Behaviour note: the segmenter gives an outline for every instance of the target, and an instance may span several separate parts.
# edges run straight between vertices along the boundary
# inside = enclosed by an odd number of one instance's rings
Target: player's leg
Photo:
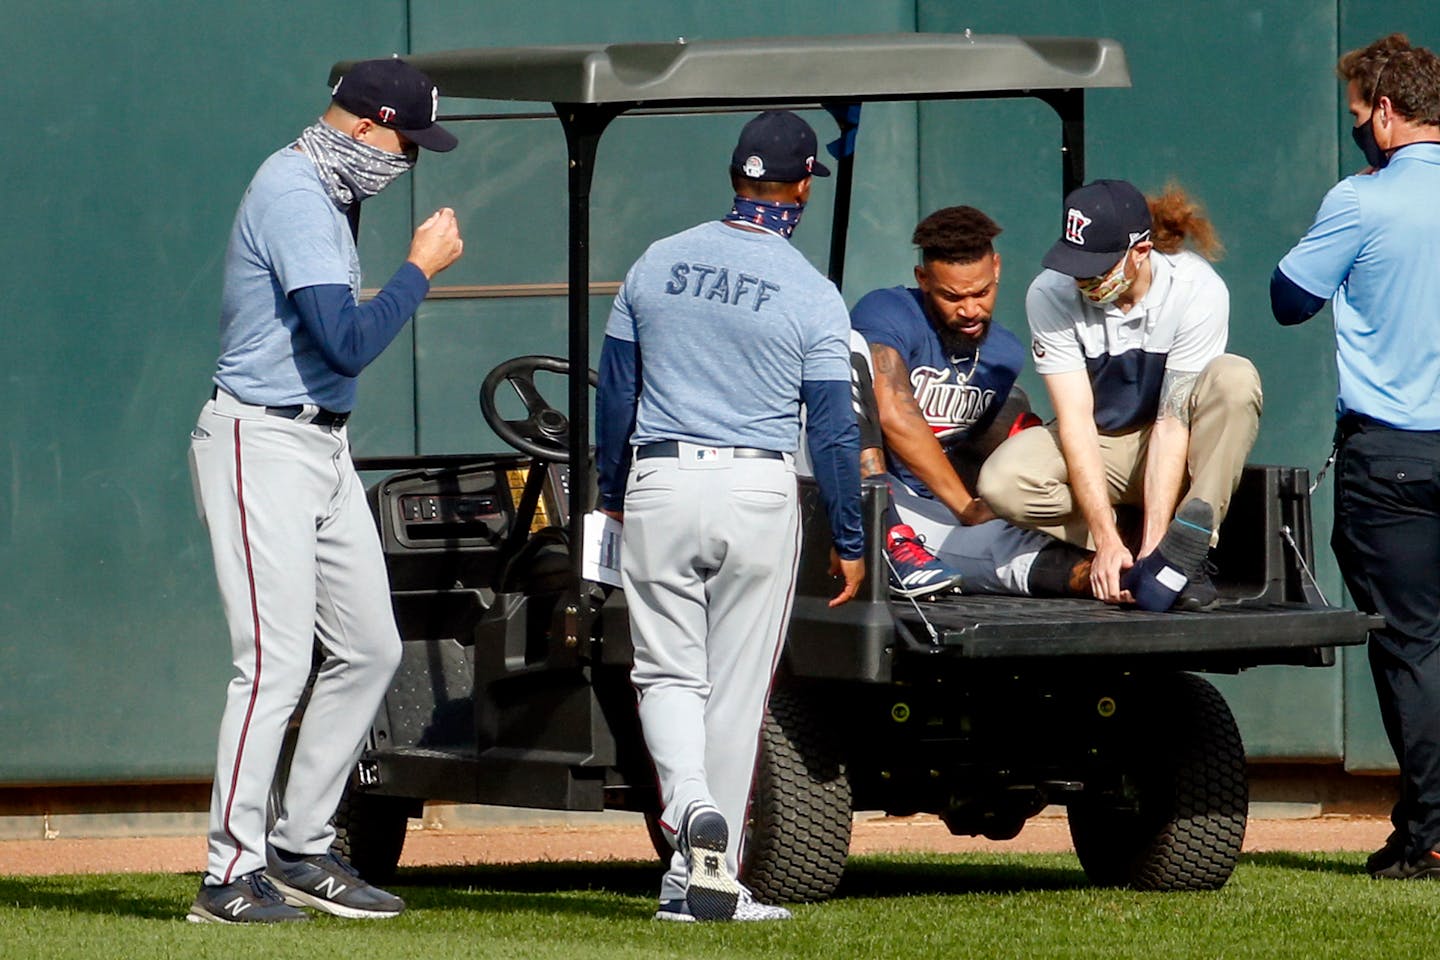
[[[283,810],[270,836],[275,847],[294,854],[324,854],[335,837],[331,820],[355,761],[400,660],[400,640],[394,619],[387,574],[375,524],[358,477],[353,470],[343,431],[332,435],[324,428],[311,428],[343,453],[335,461],[343,473],[330,508],[317,529],[315,572],[315,626],[324,654],[301,724],[287,782]]]
[[[997,571],[991,549],[998,527],[1010,525],[997,521],[972,527],[963,527],[943,504],[917,495],[897,480],[889,484],[891,504],[896,523],[912,531],[916,541],[936,560],[936,565],[952,576],[958,575],[961,593],[1015,593],[1014,583],[1023,583],[1028,566],[1025,560],[1017,561],[1023,569],[1011,571],[1010,585]]]
[[[1047,537],[1047,541],[1031,562],[1028,580],[1029,595],[1037,597],[1093,597],[1093,592],[1090,581],[1091,568],[1094,555],[1091,551],[1057,539]]]
[[[323,655],[297,736],[280,816],[271,834],[267,876],[290,902],[351,919],[394,918],[406,908],[403,900],[366,882],[350,865],[329,851],[335,832],[331,821],[359,751],[400,659],[400,641],[393,617],[388,580],[378,536],[361,484],[353,468],[344,432],[311,428],[328,439],[339,475],[337,483],[332,469],[332,498],[318,525],[315,568],[316,630]]]
[[[1191,395],[1190,438],[1187,459],[1189,487],[1183,499],[1203,499],[1214,508],[1216,531],[1225,516],[1249,454],[1256,440],[1263,399],[1259,374],[1247,358],[1226,354],[1211,361],[1200,374]]]
[[[891,474],[883,473],[865,482],[883,482],[886,486],[888,504],[882,515],[885,571],[892,594],[912,599],[964,588],[964,571],[936,557],[934,544],[943,540],[948,527],[955,524],[955,517],[941,504],[918,496]],[[902,503],[908,505],[904,511],[899,508]]]
[[[224,400],[225,415],[208,403],[192,436],[191,459],[199,504],[209,531],[219,587],[230,633],[235,675],[228,685],[217,750],[217,766],[212,794],[206,883],[224,885],[265,866],[266,806],[286,725],[308,677],[313,643],[313,577],[315,512],[322,497],[320,477],[285,435],[295,425]]]
[[[687,808],[713,802],[705,782],[705,703],[711,691],[706,669],[706,587],[701,570],[699,518],[704,495],[696,471],[680,471],[676,457],[635,460],[627,485],[620,570],[629,610],[634,659],[631,677],[637,691],[642,731],[657,774],[663,808],[660,821],[673,843]],[[686,862],[678,851],[662,881],[661,901],[675,901],[685,898]]]

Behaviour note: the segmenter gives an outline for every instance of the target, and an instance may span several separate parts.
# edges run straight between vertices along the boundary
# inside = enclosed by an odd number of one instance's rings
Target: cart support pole
[[[1067,195],[1085,182],[1084,93],[1083,89],[1063,89],[1036,94],[1056,112],[1062,122],[1062,191]]]
[[[854,152],[860,117],[861,104],[857,103],[825,104],[827,110],[835,119],[839,128],[839,139],[834,143],[837,163],[828,272],[828,276],[838,289],[842,289],[854,174]]]
[[[589,285],[590,195],[599,140],[609,122],[620,112],[616,107],[558,103],[553,105],[565,131],[568,153],[569,240],[568,245],[568,357],[571,370],[568,379],[569,464],[568,526],[576,595],[565,600],[575,607],[572,620],[579,636],[588,636],[589,614],[586,591],[580,590],[584,516],[594,502],[590,473],[590,403],[588,373],[590,361]]]

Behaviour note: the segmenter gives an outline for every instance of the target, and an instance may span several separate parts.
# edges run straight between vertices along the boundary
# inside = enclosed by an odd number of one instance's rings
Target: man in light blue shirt
[[[187,920],[228,924],[290,922],[308,917],[296,904],[352,919],[392,918],[405,908],[402,899],[372,886],[332,852],[334,814],[358,751],[399,662],[400,646],[377,529],[352,461],[346,425],[353,407],[358,373],[387,347],[424,298],[432,278],[459,257],[463,247],[453,210],[440,209],[416,229],[407,258],[375,298],[359,306],[360,274],[354,236],[359,204],[414,167],[419,148],[448,152],[457,140],[435,122],[437,90],[424,74],[397,58],[359,62],[337,84],[324,115],[260,165],[236,214],[225,261],[218,363],[190,442],[191,467],[229,628],[234,674],[224,693],[211,804],[207,869]],[[309,676],[317,641],[324,654],[297,735],[285,788],[272,825],[266,815],[283,737]]]
[[[1371,875],[1384,878],[1440,877],[1440,500],[1440,206],[1440,58],[1394,34],[1340,60],[1359,142],[1375,172],[1348,177],[1329,191],[1308,233],[1281,261],[1272,279],[1272,308],[1282,325],[1304,322],[1331,299],[1336,327],[1339,378],[1334,549],[1347,586],[1361,610],[1383,615],[1387,626],[1370,634],[1369,653],[1385,728],[1401,769],[1401,794],[1392,814],[1394,833],[1366,865]]]

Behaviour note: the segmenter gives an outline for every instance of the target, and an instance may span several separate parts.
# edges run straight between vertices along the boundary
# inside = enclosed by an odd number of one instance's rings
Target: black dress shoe
[[[1373,876],[1381,871],[1389,869],[1403,862],[1407,843],[1406,839],[1397,833],[1392,833],[1386,840],[1383,846],[1368,857],[1366,863],[1366,872]]]

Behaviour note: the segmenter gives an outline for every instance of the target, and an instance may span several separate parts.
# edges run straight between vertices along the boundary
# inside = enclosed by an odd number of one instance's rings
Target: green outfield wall
[[[473,46],[912,31],[1114,36],[1126,46],[1135,86],[1089,98],[1088,174],[1129,178],[1149,191],[1174,178],[1206,204],[1230,252],[1218,267],[1232,291],[1232,348],[1253,358],[1265,381],[1266,411],[1254,460],[1320,466],[1328,450],[1335,378],[1329,311],[1301,329],[1282,330],[1270,320],[1266,287],[1275,262],[1305,228],[1326,188],[1359,165],[1333,66],[1338,53],[1396,28],[1432,47],[1440,45],[1440,7],[1431,2],[1163,2],[1143,8],[1110,0],[937,0],[699,4],[657,0],[536,0],[523,4],[424,0],[253,0],[249,4],[54,0],[0,11],[12,132],[6,147],[7,198],[0,256],[8,271],[3,310],[5,373],[0,378],[0,734],[0,784],[185,781],[208,777],[230,655],[204,533],[194,508],[186,461],[187,435],[210,384],[224,247],[235,206],[257,164],[321,112],[329,64],[340,59]],[[1021,102],[867,106],[863,116],[845,297],[907,280],[913,256],[906,242],[917,216],[941,205],[971,202],[1001,221],[1004,277],[997,319],[1024,337],[1023,292],[1059,222],[1058,125],[1047,107]],[[458,125],[459,150],[425,158],[412,178],[366,205],[360,248],[368,287],[380,286],[405,254],[411,224],[442,204],[458,209],[467,255],[441,282],[477,288],[564,280],[564,151],[558,123],[532,120],[500,126]],[[474,401],[480,378],[501,358],[564,349],[564,301],[555,297],[431,300],[364,378],[351,436],[360,455],[497,450]],[[650,240],[724,211],[730,195],[725,168],[740,118],[622,119],[601,147],[595,193],[592,278],[615,281]],[[1267,668],[1222,681],[1254,759],[1341,762],[1356,772],[1389,768],[1364,656],[1347,655],[1337,671]],[[1342,593],[1328,550],[1330,485],[1315,494],[1320,583],[1333,598]],[[829,193],[822,183],[797,245],[822,263]],[[594,341],[598,346],[607,300],[596,297]]]

